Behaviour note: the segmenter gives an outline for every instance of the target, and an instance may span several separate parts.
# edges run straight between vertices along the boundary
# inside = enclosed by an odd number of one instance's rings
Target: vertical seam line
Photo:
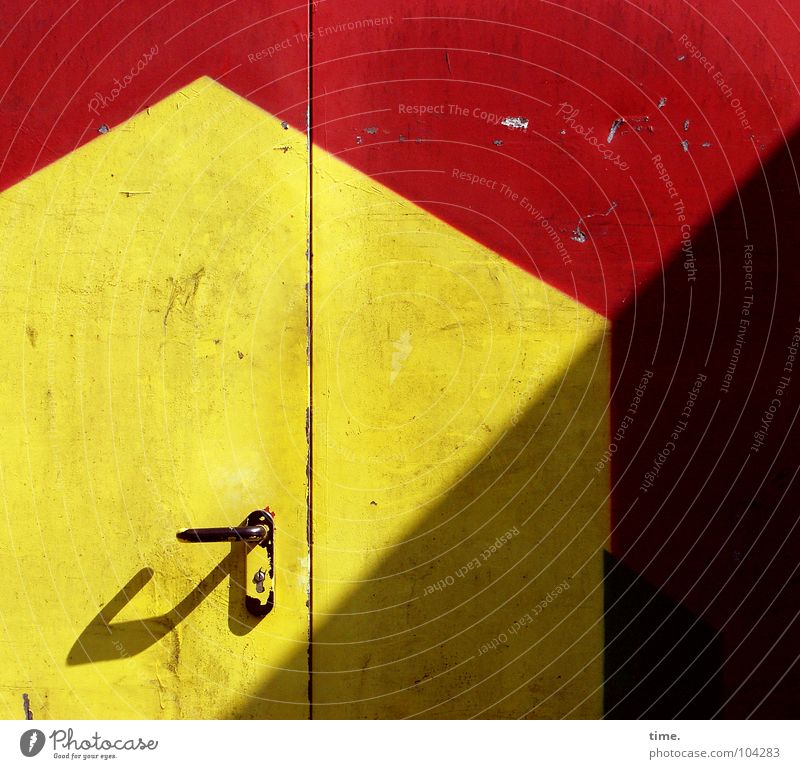
[[[313,719],[313,579],[314,569],[313,546],[313,169],[312,110],[313,88],[312,82],[313,62],[313,22],[314,0],[308,1],[307,27],[308,36],[307,51],[307,99],[306,120],[307,142],[307,255],[307,316],[306,321],[308,380],[308,404],[306,421],[307,451],[307,500],[306,531],[309,559],[309,580],[307,597],[308,613],[308,643],[307,647],[309,720]]]

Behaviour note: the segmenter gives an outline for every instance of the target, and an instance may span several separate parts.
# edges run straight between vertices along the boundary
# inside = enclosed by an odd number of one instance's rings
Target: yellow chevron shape
[[[0,446],[0,485],[7,525],[0,551],[10,568],[0,592],[6,667],[5,717],[18,717],[24,692],[37,718],[304,717],[308,716],[308,591],[313,601],[312,696],[314,717],[597,717],[602,713],[602,551],[608,532],[608,474],[594,468],[607,445],[608,354],[606,321],[323,151],[313,153],[312,382],[306,360],[308,165],[305,137],[205,78],[0,195],[0,221],[6,240],[1,289],[7,320],[1,330],[7,375],[0,384],[5,430]],[[265,502],[277,511],[275,611],[259,623],[244,615],[241,556],[225,545],[179,545],[173,533],[184,526],[231,525]],[[311,394],[313,543],[311,563],[306,540],[306,414]]]

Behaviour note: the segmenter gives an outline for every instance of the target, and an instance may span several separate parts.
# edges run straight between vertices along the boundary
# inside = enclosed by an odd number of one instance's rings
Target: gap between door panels
[[[313,22],[316,0],[309,0],[307,16],[307,96],[306,119],[307,159],[307,249],[306,321],[308,384],[308,402],[306,416],[307,461],[306,465],[307,487],[307,509],[306,532],[308,552],[309,574],[307,593],[308,621],[307,663],[308,669],[308,717],[313,720],[313,582],[314,568],[313,545],[313,292],[313,137],[312,133],[313,65]]]

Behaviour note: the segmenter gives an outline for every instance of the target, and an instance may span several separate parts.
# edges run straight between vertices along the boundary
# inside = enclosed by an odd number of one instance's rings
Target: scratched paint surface
[[[319,146],[612,321],[611,424],[616,431],[646,370],[655,372],[649,393],[612,462],[612,556],[649,589],[640,625],[610,651],[632,662],[627,672],[615,671],[606,647],[606,688],[624,692],[627,716],[655,715],[686,715],[699,686],[705,691],[694,714],[786,717],[798,708],[798,527],[796,387],[783,394],[780,414],[760,455],[748,450],[778,381],[796,319],[797,269],[797,129],[800,110],[796,11],[784,3],[747,0],[731,5],[712,0],[633,2],[475,2],[463,9],[434,0],[403,0],[388,7],[352,0],[311,4],[314,38],[313,141]],[[6,188],[97,137],[98,125],[116,126],[205,74],[305,131],[307,88],[306,6],[208,0],[145,1],[113,7],[87,0],[68,9],[14,0],[0,8],[8,66],[0,75],[1,188]],[[639,499],[641,482],[668,438],[699,372],[709,376],[685,439],[650,495]],[[743,244],[754,245],[757,304],[730,392],[718,391],[741,321]],[[676,685],[675,665],[661,665],[688,626],[702,629],[697,647],[713,650],[687,689]],[[155,44],[160,50],[127,88],[111,100],[113,81]],[[698,280],[688,288],[682,241],[688,224]],[[405,329],[391,344],[390,361],[411,365]],[[298,670],[306,664],[304,648],[289,647],[281,665]],[[604,159],[586,133],[589,129],[629,167]],[[378,221],[353,225],[343,235],[357,243]],[[669,627],[663,617],[685,614],[686,627]],[[372,672],[364,686],[378,692],[385,683]],[[105,97],[94,112],[86,108],[97,95]],[[614,606],[614,579],[605,585]],[[606,713],[620,714],[611,696]],[[268,691],[279,680],[265,673]],[[191,282],[192,272],[171,277]],[[86,215],[76,202],[72,217]],[[232,701],[225,713],[241,713]]]
[[[244,717],[304,717],[307,713],[307,669],[275,670],[290,649],[306,647],[308,562],[305,528],[306,293],[306,139],[212,81],[200,80],[95,142],[10,189],[0,197],[0,223],[6,243],[0,289],[5,316],[1,331],[5,370],[0,389],[5,434],[0,446],[0,483],[5,515],[0,556],[8,567],[2,590],[3,715],[18,718],[24,691],[36,718],[214,718],[224,707]],[[255,625],[237,607],[245,605],[241,553],[230,559],[231,545],[180,545],[174,532],[188,526],[238,525],[251,509],[267,503],[277,512],[276,552],[280,554],[276,606],[268,621]],[[281,684],[249,701],[250,682],[272,672]]]
[[[608,468],[597,474],[593,463],[607,445],[608,340],[607,321],[330,156],[315,153],[314,284],[314,597],[313,700],[315,717],[598,717],[602,716],[603,648],[602,551],[608,537]]]
[[[312,4],[314,76],[313,141],[604,315],[614,316],[658,273],[682,239],[651,156],[661,154],[685,200],[692,225],[705,221],[791,132],[800,118],[800,61],[796,53],[797,23],[786,4],[748,0],[731,7],[713,0],[635,2],[580,0],[572,3],[476,0],[463,8],[436,0],[402,0],[391,3],[325,1]],[[2,46],[10,65],[0,75],[0,137],[6,150],[0,160],[0,186],[7,186],[93,138],[101,122],[113,126],[204,74],[305,131],[307,101],[308,5],[282,0],[265,7],[257,0],[229,3],[218,0],[145,0],[111,8],[99,0],[84,0],[69,9],[11,0],[0,11],[9,33]],[[532,201],[551,222],[573,259],[571,272],[551,232],[540,227],[525,208],[488,188],[452,183],[453,168],[477,173]],[[591,129],[603,144],[618,118],[625,118],[608,146],[629,168],[606,161],[579,131]],[[160,51],[124,90],[111,99],[114,82],[156,44]],[[530,120],[526,131],[502,124],[503,118],[520,116]],[[582,218],[587,240],[578,244],[570,238]],[[746,126],[730,103],[734,97],[745,107]],[[567,124],[562,102],[578,111]],[[104,98],[94,112],[86,108],[98,94]],[[435,108],[436,112],[412,112],[405,108]],[[714,66],[710,73],[695,51]]]
[[[780,382],[792,373],[789,347],[798,327],[798,136],[800,104],[797,8],[784,3],[755,0],[726,4],[710,0],[638,2],[479,2],[455,6],[433,0],[406,0],[392,9],[393,20],[362,35],[322,35],[314,44],[314,137],[325,149],[611,320],[611,433],[614,439],[610,541],[606,582],[605,715],[612,718],[792,717],[800,705],[800,629],[798,436],[800,388]],[[358,0],[346,5],[321,3],[314,18],[317,28],[375,16],[374,3]],[[646,398],[634,404],[640,382],[649,374]]]

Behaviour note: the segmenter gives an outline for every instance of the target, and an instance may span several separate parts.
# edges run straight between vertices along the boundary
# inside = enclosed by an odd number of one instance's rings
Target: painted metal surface
[[[4,696],[12,716],[26,692],[38,716],[90,713],[241,716],[276,715],[439,715],[784,716],[800,706],[798,679],[797,387],[791,382],[798,285],[796,137],[800,105],[796,12],[777,2],[476,2],[457,8],[437,0],[293,4],[144,1],[112,8],[87,0],[67,9],[10,1],[0,11],[6,67],[0,75],[0,213],[9,248],[3,272],[3,310],[8,313],[3,410],[13,415],[0,447],[9,531],[5,552],[19,554],[20,570],[0,594],[12,622],[2,642],[15,661]],[[151,535],[188,525],[217,525],[233,506],[243,514],[267,501],[278,511],[279,593],[288,582],[286,624],[220,631],[221,586],[201,602],[186,597],[212,561],[176,565]],[[107,601],[123,623],[145,613],[159,620],[138,654],[80,667],[63,663],[76,638],[100,636]],[[132,509],[133,549],[111,541],[51,556],[73,525],[95,537],[100,513]],[[46,569],[52,598],[61,578],[72,581],[56,628],[47,632],[51,604],[26,604],[30,574]],[[208,651],[191,628],[202,620],[202,635],[242,665],[220,666],[204,655],[205,684],[179,683],[186,661]],[[518,619],[522,594],[554,590],[569,573],[585,575],[531,622]],[[577,508],[598,513],[587,530],[571,515],[540,540],[553,514]],[[488,544],[507,534],[501,519],[520,530],[471,570],[484,529]],[[537,553],[561,543],[567,556],[536,578]],[[40,542],[18,543],[33,514],[45,524]],[[313,484],[306,488],[306,408],[310,405]],[[548,486],[514,497],[539,467]],[[553,664],[523,653],[530,638]],[[541,461],[541,441],[563,449]],[[519,527],[531,504],[543,514]],[[485,579],[499,592],[484,606]],[[174,606],[193,613],[176,627]],[[279,340],[281,364],[265,351]],[[211,571],[201,592],[222,581]],[[314,311],[306,317],[308,278]]]
[[[304,717],[308,714],[306,666],[287,670],[282,660],[307,643],[306,442],[306,325],[306,146],[304,137],[210,80],[201,80],[2,194],[0,213],[6,245],[2,286],[4,371],[0,392],[5,427],[0,449],[5,524],[1,556],[10,569],[2,593],[5,717],[18,717],[24,691],[36,718],[216,717],[224,709],[245,717]],[[276,541],[284,562],[277,575],[279,602],[267,621],[258,623],[244,611],[243,544],[187,546],[176,541],[175,532],[190,525],[240,524],[256,498],[279,511]],[[258,700],[247,699],[251,680],[277,668],[281,685]]]
[[[609,469],[597,474],[593,463],[608,443],[609,348],[606,320],[342,163],[318,151],[314,163],[314,423],[314,603],[313,692],[315,717],[601,717],[602,711],[603,655],[603,548],[609,533]]]

